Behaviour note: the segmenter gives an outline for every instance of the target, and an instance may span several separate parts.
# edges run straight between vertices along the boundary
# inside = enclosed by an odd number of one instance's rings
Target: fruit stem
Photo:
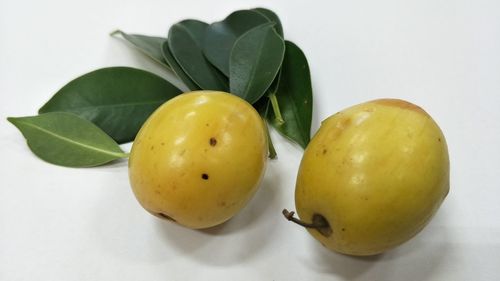
[[[301,221],[301,220],[294,217],[295,213],[294,211],[288,211],[287,209],[283,209],[283,211],[282,212],[286,219],[293,222],[306,228],[310,228],[321,229],[327,227],[329,227],[328,223],[324,223],[320,221],[316,221],[312,223],[308,223]]]
[[[263,117],[264,127],[265,125],[265,131],[268,142],[269,158],[271,159],[275,159],[277,156],[277,154],[273,144],[272,139],[271,140],[269,129],[266,121]]]
[[[270,99],[273,111],[275,116],[276,122],[280,125],[284,124],[285,122],[281,114],[281,113],[276,95],[274,94],[276,93],[270,93],[268,96],[269,100]]]

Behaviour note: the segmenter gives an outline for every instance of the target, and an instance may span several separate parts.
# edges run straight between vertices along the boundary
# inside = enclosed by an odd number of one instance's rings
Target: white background
[[[140,1],[124,0],[46,1],[0,0],[0,280],[357,280],[500,280],[500,178],[500,4],[499,0],[453,1],[438,0],[322,1],[193,1]],[[122,65],[142,68],[168,78],[168,73],[107,33],[117,28],[128,32],[164,36],[170,25],[184,18],[194,18],[210,22],[221,19],[234,10],[258,6],[270,7],[282,18],[286,38],[298,44],[307,55],[311,69],[315,100],[313,132],[317,130],[321,120],[345,107],[375,98],[389,97],[407,99],[425,108],[440,125],[447,138],[451,160],[451,191],[435,218],[417,237],[396,249],[372,258],[354,258],[333,253],[323,248],[302,229],[286,221],[281,215],[282,207],[293,209],[294,185],[302,150],[272,132],[280,159],[270,162],[259,191],[247,207],[227,224],[205,231],[193,231],[157,219],[141,209],[129,187],[126,161],[98,168],[78,169],[60,167],[45,163],[32,154],[18,130],[4,119],[8,116],[31,116],[61,87],[75,77],[100,67]]]

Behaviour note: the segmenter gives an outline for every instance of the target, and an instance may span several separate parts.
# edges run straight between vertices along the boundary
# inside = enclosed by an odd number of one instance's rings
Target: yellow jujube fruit
[[[290,219],[307,227],[310,234],[329,249],[346,254],[355,255],[374,255],[394,247],[408,240],[422,230],[436,212],[449,191],[449,160],[447,147],[444,135],[432,118],[421,108],[405,101],[393,99],[381,99],[357,105],[344,110],[326,119],[308,146],[301,162],[296,183],[295,198],[297,212],[301,220],[293,219],[293,213],[284,210],[284,214]]]
[[[257,189],[263,176],[267,158],[267,139],[263,120],[252,106],[242,99],[228,93],[209,91],[196,91],[178,96],[170,100],[157,109],[148,119],[139,132],[132,147],[129,163],[129,177],[134,194],[141,205],[148,211],[157,216],[174,221],[184,226],[195,229],[211,227],[222,223],[229,219],[245,206]]]

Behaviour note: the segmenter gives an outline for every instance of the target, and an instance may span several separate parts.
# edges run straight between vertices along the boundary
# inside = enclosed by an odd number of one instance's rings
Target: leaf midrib
[[[250,30],[246,33],[256,30],[257,28],[264,29],[268,27],[268,26],[272,26],[266,32],[265,36],[266,38],[269,36],[270,32],[273,32],[273,25],[275,24],[269,23],[265,23]],[[248,95],[251,84],[252,83],[248,82],[245,85],[243,93],[243,94],[245,96],[241,97],[248,101]],[[259,45],[258,50],[258,57],[260,58],[264,48],[265,42],[268,40],[262,40]],[[252,78],[253,77],[254,77],[258,67],[256,63],[255,65],[252,65],[250,73]],[[243,37],[239,37],[241,38],[236,40],[236,42],[243,39],[240,39]],[[252,82],[252,79],[248,80]],[[260,62],[258,65],[261,66]],[[231,68],[230,71],[231,73]],[[271,83],[272,85],[272,80]]]
[[[253,80],[251,79],[249,79],[249,80],[245,86],[244,91],[244,98],[247,100],[250,87],[252,83],[249,82]],[[262,40],[259,45],[258,51],[257,53],[259,59],[261,56],[265,40]],[[257,64],[253,64],[250,73],[252,78],[255,77],[256,70],[257,68]],[[268,36],[267,31],[265,37],[267,37]],[[259,64],[260,66],[260,63]]]
[[[87,149],[92,150],[116,157],[123,158],[128,156],[128,154],[127,153],[123,153],[113,152],[94,147],[83,143],[78,142],[63,136],[54,133],[41,127],[35,125],[31,123],[21,121],[20,123],[22,123],[26,126],[31,127],[49,135],[67,142],[83,147]]]
[[[304,144],[305,146],[307,143],[307,138],[305,134],[304,129],[301,118],[300,117],[302,116],[299,116],[298,106],[295,99],[291,99],[293,100],[292,105],[292,110],[295,117],[296,123],[299,130],[298,130]]]
[[[70,109],[83,109],[102,108],[108,108],[123,107],[132,106],[143,105],[147,105],[161,103],[165,102],[165,100],[160,100],[156,101],[152,101],[135,103],[128,103],[110,104],[92,105],[88,106],[78,107],[70,107]]]

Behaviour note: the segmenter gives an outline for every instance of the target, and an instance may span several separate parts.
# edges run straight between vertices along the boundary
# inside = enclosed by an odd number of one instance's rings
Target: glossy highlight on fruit
[[[149,212],[159,217],[164,218],[193,229],[205,228],[221,224],[232,217],[245,206],[257,189],[265,169],[267,158],[267,140],[263,120],[251,105],[242,99],[228,93],[211,91],[196,91],[177,96],[164,104],[153,113],[140,130],[132,147],[129,163],[129,177],[134,194],[141,205]]]
[[[383,252],[408,240],[421,231],[438,209],[449,191],[449,158],[445,137],[436,123],[423,109],[406,101],[393,99],[380,99],[350,107],[326,119],[308,146],[301,162],[296,183],[295,202],[300,221],[293,217],[293,213],[284,210],[285,216],[289,219],[303,224],[312,236],[321,242],[325,247],[338,252],[351,255],[373,255]]]

